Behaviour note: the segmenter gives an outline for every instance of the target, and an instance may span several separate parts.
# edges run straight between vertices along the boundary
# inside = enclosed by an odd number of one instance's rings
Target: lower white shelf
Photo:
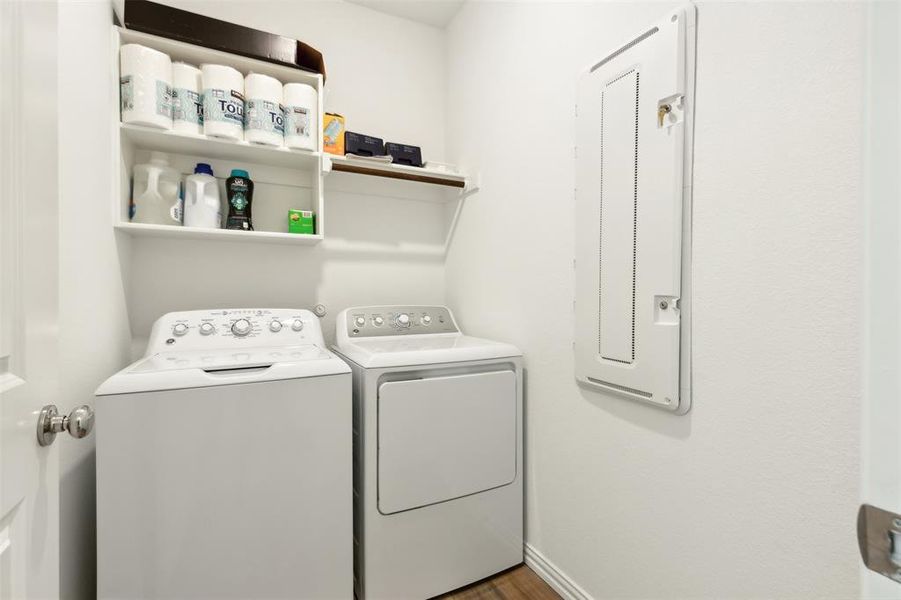
[[[228,242],[310,245],[318,244],[324,237],[320,234],[301,234],[261,231],[243,231],[220,229],[208,229],[189,227],[132,223],[117,223],[114,228],[132,236],[161,237],[177,239],[216,240]]]

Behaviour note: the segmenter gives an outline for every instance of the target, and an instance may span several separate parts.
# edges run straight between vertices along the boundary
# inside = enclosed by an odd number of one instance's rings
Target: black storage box
[[[420,147],[388,142],[385,146],[387,153],[393,157],[393,163],[403,165],[418,167],[423,167],[423,165]]]
[[[322,54],[308,45],[296,40],[178,9],[146,0],[125,0],[123,20],[125,28],[171,39],[285,66],[322,74],[325,80],[325,66]]]
[[[361,156],[385,156],[385,147],[382,139],[369,136],[349,131],[345,131],[345,153]]]

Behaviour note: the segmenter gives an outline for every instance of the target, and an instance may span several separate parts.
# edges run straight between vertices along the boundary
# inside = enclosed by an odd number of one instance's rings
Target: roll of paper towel
[[[246,141],[263,144],[281,146],[284,142],[284,127],[282,103],[282,85],[280,81],[267,75],[256,73],[250,73],[245,79],[245,116],[244,133]]]
[[[203,90],[203,130],[206,135],[237,140],[243,140],[244,107],[244,80],[242,74],[234,68],[228,66],[211,64],[201,65]]]
[[[131,123],[167,129],[172,129],[172,67],[170,57],[165,53],[137,44],[125,44],[120,49],[120,98],[121,118],[123,123]]]
[[[289,83],[284,85],[285,145],[292,148],[316,150],[319,137],[317,92],[312,86],[300,83]]]
[[[172,66],[173,104],[173,129],[177,131],[195,134],[203,134],[202,76],[200,69],[192,65],[181,62],[174,62]]]

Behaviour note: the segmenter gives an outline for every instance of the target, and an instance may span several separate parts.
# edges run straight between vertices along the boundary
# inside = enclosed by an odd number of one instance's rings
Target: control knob
[[[406,328],[410,327],[411,321],[410,316],[405,313],[400,313],[396,318],[396,322],[397,326],[402,328]]]
[[[422,324],[427,326],[430,325],[430,324],[432,320],[430,316],[428,315],[423,315],[420,320]]]
[[[302,330],[304,326],[303,321],[300,319],[295,319],[292,323],[292,330],[293,330],[298,332]]]
[[[278,320],[272,320],[269,325],[269,328],[271,332],[275,333],[280,332],[283,326],[282,323]]]
[[[377,316],[373,318],[373,323],[374,325],[379,327],[383,325],[384,321],[383,317],[379,316]]]
[[[173,334],[177,336],[181,336],[185,335],[188,331],[188,326],[183,323],[177,323],[173,328]]]
[[[201,334],[205,336],[214,333],[214,325],[208,322],[205,322],[200,325],[199,329]]]
[[[361,327],[365,326],[365,319],[363,316],[359,316],[355,318],[355,323],[357,327]]]
[[[232,325],[231,330],[234,335],[242,337],[247,335],[252,331],[252,326],[250,322],[246,319],[241,318],[235,321]]]

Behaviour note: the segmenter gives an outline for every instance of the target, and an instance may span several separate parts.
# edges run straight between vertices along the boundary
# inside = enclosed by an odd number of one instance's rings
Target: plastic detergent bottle
[[[136,165],[133,174],[133,189],[131,211],[131,221],[138,223],[164,225],[181,225],[181,207],[180,196],[181,174],[175,169],[169,166],[168,157],[165,153],[152,152],[150,162]]]
[[[247,171],[239,169],[233,169],[230,176],[226,181],[226,189],[229,208],[226,223],[226,229],[253,231],[251,208],[253,192],[253,183],[250,179]]]
[[[205,163],[199,163],[195,166],[194,174],[186,177],[185,183],[183,224],[188,227],[211,228],[220,228],[222,223],[221,214],[221,202],[218,183],[213,175],[213,171],[210,165]]]

